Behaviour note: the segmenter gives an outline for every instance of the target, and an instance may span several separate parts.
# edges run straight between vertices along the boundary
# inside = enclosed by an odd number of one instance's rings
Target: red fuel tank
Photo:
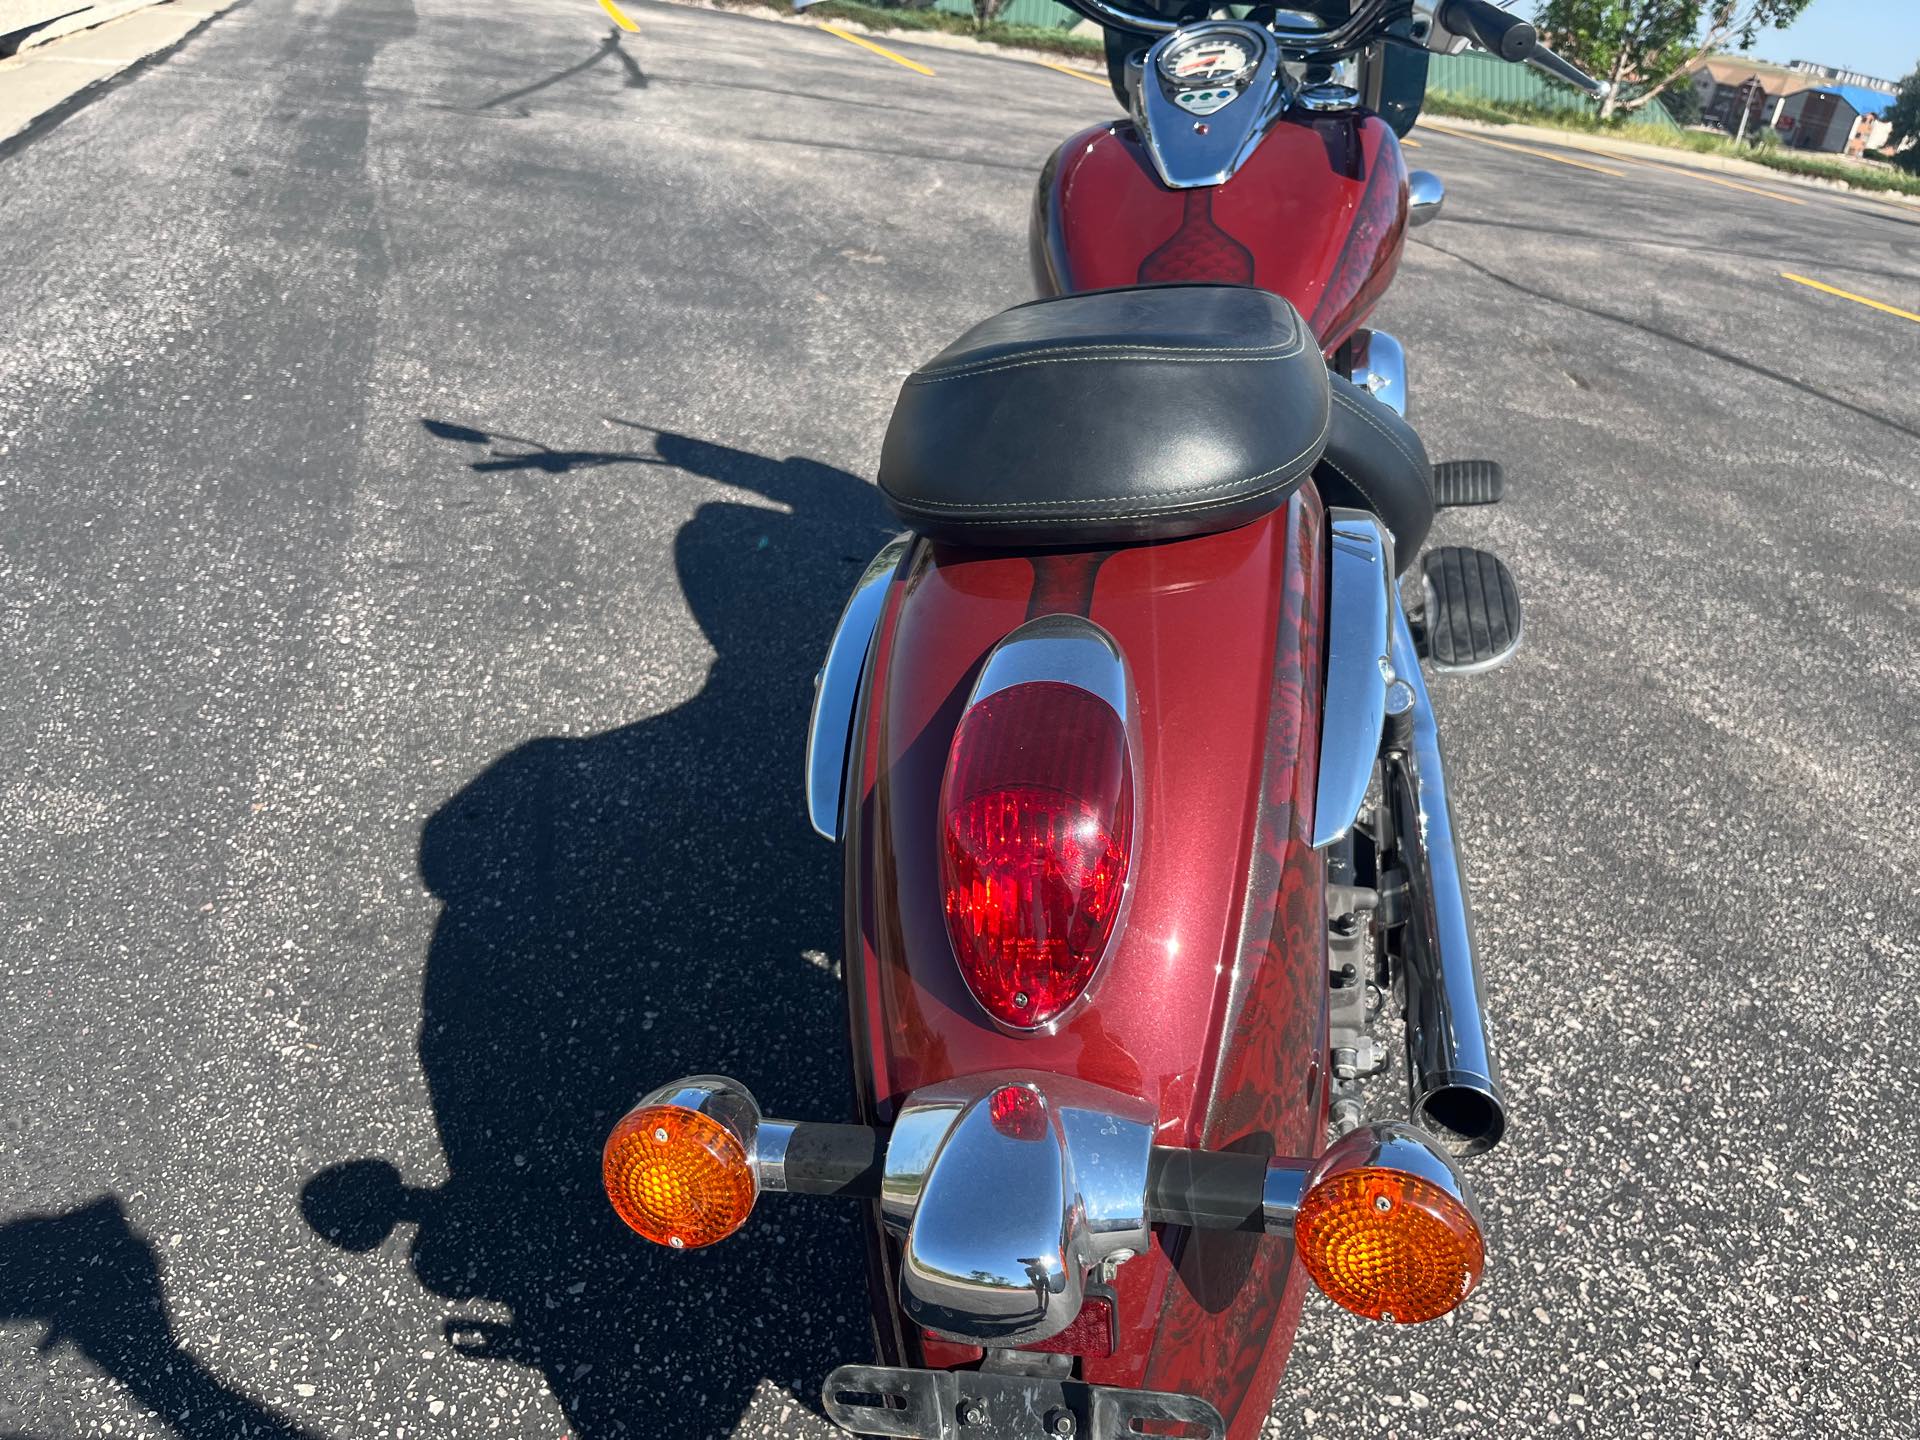
[[[1112,121],[1083,131],[1058,148],[1041,175],[1031,221],[1030,244],[1036,285],[1042,295],[1147,283],[1194,281],[1252,284],[1282,294],[1306,317],[1329,354],[1361,324],[1392,278],[1403,248],[1408,210],[1407,172],[1396,135],[1383,120],[1359,110],[1336,115],[1296,113],[1278,122],[1232,178],[1220,186],[1173,191],[1159,180],[1133,120]]]
[[[885,1126],[909,1092],[953,1077],[1024,1068],[1075,1076],[1152,1103],[1162,1144],[1286,1155],[1318,1154],[1325,1128],[1325,871],[1310,839],[1324,665],[1325,512],[1310,485],[1272,515],[1238,529],[1164,544],[1024,554],[961,550],[919,540],[897,573],[874,644],[849,768],[845,954],[855,1074],[864,1119]],[[1113,636],[1133,673],[1142,719],[1131,909],[1086,1002],[1052,1034],[999,1029],[967,991],[946,930],[939,851],[939,795],[948,752],[976,675],[993,645],[1029,618],[1057,612],[1084,615]],[[1235,1440],[1257,1437],[1291,1342],[1305,1283],[1289,1237],[1174,1231],[1116,1271],[1119,1338],[1113,1355],[1084,1361],[1089,1381],[1197,1394],[1219,1407]],[[980,1355],[905,1328],[896,1304],[898,1255],[875,1219],[868,1232],[880,1350],[897,1364],[964,1365]]]

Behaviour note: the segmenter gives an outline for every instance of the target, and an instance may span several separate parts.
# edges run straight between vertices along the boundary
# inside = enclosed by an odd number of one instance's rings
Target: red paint
[[[1385,122],[1365,112],[1340,116],[1289,118],[1275,125],[1244,165],[1225,185],[1177,192],[1161,184],[1131,121],[1110,122],[1082,132],[1057,150],[1042,175],[1033,213],[1031,243],[1036,284],[1047,294],[1174,280],[1254,284],[1285,296],[1310,320],[1325,350],[1332,351],[1361,324],[1391,279],[1403,250],[1407,212],[1407,175],[1398,140]]]
[[[865,1117],[883,1125],[910,1091],[950,1077],[1023,1067],[1072,1075],[1148,1100],[1158,1111],[1161,1144],[1316,1154],[1324,1122],[1324,901],[1321,857],[1309,844],[1323,662],[1324,524],[1319,500],[1309,486],[1278,512],[1240,529],[1163,544],[1037,557],[921,544],[887,602],[856,737],[858,771],[847,851],[848,990],[858,1092]],[[1131,911],[1085,1001],[1054,1034],[1013,1035],[991,1023],[963,982],[944,922],[939,795],[949,750],[971,685],[992,645],[1038,610],[1042,596],[1074,603],[1113,636],[1129,659],[1141,712]],[[1206,1397],[1228,1417],[1235,1440],[1257,1435],[1290,1344],[1301,1292],[1285,1239],[1169,1235],[1117,1271],[1118,1335],[1113,1356],[1083,1362],[1095,1383],[1160,1386]],[[979,1352],[920,1340],[887,1314],[877,1329],[899,1337],[908,1363],[965,1364]],[[895,1257],[874,1257],[889,1280]]]

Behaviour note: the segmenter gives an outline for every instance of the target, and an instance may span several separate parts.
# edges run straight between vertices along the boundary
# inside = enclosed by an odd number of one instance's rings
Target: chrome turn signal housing
[[[1456,1308],[1476,1286],[1486,1263],[1479,1213],[1451,1159],[1420,1131],[1406,1124],[1380,1124],[1355,1130],[1333,1144],[1307,1174],[1292,1222],[1297,1256],[1321,1291],[1344,1308],[1369,1319],[1405,1324],[1434,1320]]]
[[[751,1214],[761,1188],[755,1156],[761,1119],[757,1103],[745,1087],[723,1076],[698,1076],[675,1082],[648,1095],[615,1125],[602,1152],[603,1183],[614,1210],[630,1228],[654,1243],[676,1249],[700,1248],[717,1242],[736,1232]]]

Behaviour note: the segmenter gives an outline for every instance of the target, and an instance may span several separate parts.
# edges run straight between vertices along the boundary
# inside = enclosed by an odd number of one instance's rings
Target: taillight
[[[1134,834],[1133,776],[1125,720],[1104,695],[1060,679],[1028,679],[975,696],[954,737],[941,794],[945,918],[956,957],[970,991],[995,1020],[1016,1028],[1042,1027],[1062,1014],[1087,989],[1112,937],[1126,891]],[[1117,677],[1123,675],[1109,638],[1081,620],[1089,636],[1031,640],[1029,645],[1057,645],[1071,639],[1102,648]],[[994,674],[991,660],[982,685]]]

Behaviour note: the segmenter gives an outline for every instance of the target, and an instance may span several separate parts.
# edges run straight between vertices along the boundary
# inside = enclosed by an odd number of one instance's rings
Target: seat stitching
[[[1324,424],[1319,436],[1294,457],[1266,471],[1242,478],[1181,490],[1180,495],[1202,495],[1254,483],[1297,465],[1308,456],[1324,449],[1328,428]],[[886,490],[900,505],[932,511],[991,510],[1004,508],[1004,502],[953,502],[902,498]],[[1021,502],[1024,507],[1066,507],[1119,503],[1134,498],[1150,504],[1156,497],[1116,495],[1058,500],[1038,500]]]
[[[1328,456],[1322,455],[1320,463],[1324,464],[1361,494],[1377,517],[1384,520],[1380,504],[1376,496],[1354,476],[1350,474]]]
[[[1185,344],[1134,342],[1106,342],[1082,345],[1066,345],[1023,351],[1015,350],[1008,356],[1037,357],[1102,352],[1127,354],[1194,353],[1257,354],[1299,349],[1302,343],[1301,337],[1296,336],[1260,345],[1234,346],[1215,344]],[[981,357],[973,360],[955,360],[942,365],[922,367],[920,374],[939,374],[978,365],[995,363],[994,357]]]
[[[959,378],[968,378],[1026,366],[1093,361],[1139,360],[1166,363],[1261,363],[1289,359],[1303,353],[1304,343],[1296,342],[1285,348],[1263,347],[1241,349],[1222,347],[1207,352],[1176,350],[1156,351],[1115,347],[1082,347],[1045,352],[1029,352],[1030,358],[989,363],[971,362],[966,365],[913,373],[905,380],[907,385],[924,385]]]
[[[1133,510],[1110,513],[1067,517],[1077,521],[1091,522],[1168,517],[1190,514],[1244,503],[1296,484],[1305,477],[1302,473],[1250,492],[1168,510]],[[956,519],[950,523],[995,527],[1003,525],[1058,525],[1063,517],[1043,516],[1039,517],[1010,517],[981,520]],[[933,516],[937,520],[947,517]]]
[[[1422,482],[1431,497],[1430,466],[1423,466],[1415,455],[1388,429],[1378,420],[1366,412],[1357,401],[1335,388],[1330,391],[1333,399],[1383,437],[1401,454],[1405,457],[1416,471],[1422,472]]]
[[[1064,345],[1025,352],[1028,357],[1041,357],[1099,352],[1146,356],[1168,353],[1177,354],[1189,352],[1228,354],[1258,354],[1273,352],[1297,353],[1303,347],[1304,337],[1298,324],[1293,324],[1288,339],[1258,346],[1187,345],[1117,342],[1083,345]],[[939,376],[990,362],[982,361],[955,361],[934,369],[922,369],[919,374]]]

